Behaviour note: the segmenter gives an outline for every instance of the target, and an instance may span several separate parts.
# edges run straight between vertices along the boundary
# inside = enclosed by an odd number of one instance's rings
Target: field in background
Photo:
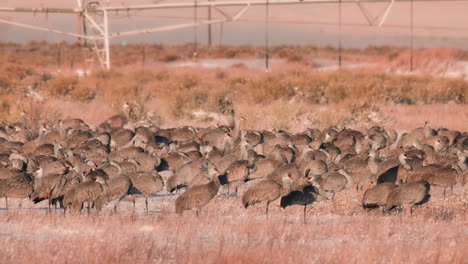
[[[123,102],[128,102],[133,106],[132,119],[146,118],[150,111],[157,123],[164,127],[185,125],[208,126],[225,122],[224,116],[230,109],[247,118],[243,128],[268,129],[279,128],[298,133],[308,127],[324,128],[333,125],[356,128],[380,125],[405,131],[422,126],[427,119],[432,126],[468,131],[468,83],[463,63],[468,60],[468,51],[449,49],[420,49],[415,51],[415,74],[409,74],[409,52],[406,48],[372,47],[362,50],[344,49],[345,70],[337,71],[332,61],[336,60],[337,52],[333,47],[299,46],[274,47],[271,51],[273,59],[277,60],[267,74],[262,68],[251,68],[242,63],[220,67],[180,66],[186,62],[195,63],[192,58],[193,45],[168,46],[140,44],[112,47],[114,68],[108,73],[95,68],[86,68],[82,49],[74,45],[33,42],[25,45],[0,43],[0,120],[9,123],[21,121],[21,112],[26,112],[26,121],[33,126],[67,117],[80,118],[90,124],[97,125],[108,117],[120,112]],[[378,210],[367,212],[359,206],[363,191],[348,190],[337,195],[337,200],[317,203],[309,207],[307,224],[302,223],[302,207],[294,206],[282,211],[277,202],[270,207],[270,219],[265,218],[263,205],[244,210],[239,198],[219,196],[203,209],[199,219],[190,211],[179,217],[174,213],[175,196],[167,195],[150,198],[150,215],[143,212],[143,200],[138,199],[137,214],[132,214],[131,202],[122,201],[118,214],[111,214],[108,209],[98,214],[64,215],[62,210],[48,214],[43,203],[36,205],[22,200],[22,209],[18,209],[19,201],[9,201],[12,210],[4,210],[4,201],[0,199],[0,263],[26,263],[33,262],[64,263],[303,263],[465,263],[468,258],[468,189],[457,186],[452,194],[445,199],[441,189],[431,189],[431,200],[415,210],[412,217],[407,210],[400,214],[384,215]],[[240,59],[245,61],[263,59],[263,48],[223,46],[210,49],[202,46],[199,50],[199,59]],[[85,69],[92,71],[83,76]]]
[[[260,60],[265,52],[262,48],[250,46],[218,46],[211,48],[204,46],[198,47],[199,61],[208,59],[221,61],[219,67],[203,68],[192,59],[193,46],[189,44],[176,46],[138,44],[123,46],[112,46],[113,69],[107,73],[95,67],[85,67],[83,50],[74,44],[33,42],[24,45],[6,43],[0,44],[0,119],[7,122],[18,122],[21,112],[27,113],[31,123],[45,122],[68,117],[79,117],[92,124],[97,124],[109,116],[120,112],[123,102],[131,102],[136,109],[134,118],[141,118],[148,111],[152,111],[158,118],[160,124],[166,127],[187,124],[205,126],[224,122],[222,114],[233,108],[247,119],[246,127],[265,129],[277,127],[295,132],[313,126],[322,129],[331,125],[355,127],[377,124],[400,129],[411,129],[429,119],[433,127],[443,126],[453,129],[466,130],[468,93],[468,67],[462,67],[468,59],[468,51],[452,49],[420,49],[415,51],[415,73],[409,74],[409,49],[385,46],[362,49],[347,49],[343,50],[344,70],[336,71],[337,50],[332,47],[302,46],[279,46],[271,49],[272,58],[276,61],[268,74],[261,68],[252,68],[245,65],[252,60]],[[247,63],[221,64],[226,58],[236,59]]]

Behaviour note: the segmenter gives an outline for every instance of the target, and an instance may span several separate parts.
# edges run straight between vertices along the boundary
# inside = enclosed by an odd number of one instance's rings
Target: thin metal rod
[[[193,27],[194,33],[194,46],[193,57],[196,58],[197,56],[197,47],[198,38],[197,31],[198,30],[197,23],[197,0],[194,0],[194,24],[195,26]]]
[[[212,25],[210,24],[209,23],[207,27],[208,33],[207,31],[208,37],[208,46],[211,47],[212,45]],[[208,16],[208,21],[212,19],[212,8],[211,6],[207,8]],[[208,0],[210,1],[212,0]]]
[[[267,72],[269,69],[269,0],[266,0],[265,19],[265,66]]]
[[[76,37],[88,39],[94,39],[93,37],[89,37],[84,35],[81,35],[73,33],[69,33],[53,29],[40,27],[30,25],[21,23],[13,22],[8,20],[0,19],[0,23],[2,23],[17,26],[31,29],[48,32],[64,35],[77,38]]]
[[[139,10],[160,9],[183,8],[190,8],[194,6],[192,3],[186,2],[181,3],[164,3],[149,5],[116,6],[99,6],[90,8],[86,8],[89,13],[100,13],[105,10],[110,11],[130,11]],[[83,8],[30,8],[18,7],[14,8],[8,7],[0,7],[0,12],[18,12],[41,13],[78,13],[83,12]],[[264,5],[266,1],[260,0],[247,0],[245,1],[235,1],[215,2],[207,1],[198,3],[198,7],[221,6],[243,6],[247,4],[252,5]],[[303,1],[295,0],[271,0],[270,4],[275,5],[307,4],[333,4],[339,2],[339,0],[301,0]],[[414,0],[416,2],[467,2],[468,0]],[[359,3],[388,3],[388,0],[360,0]],[[351,4],[356,4],[356,0],[342,0],[342,3]],[[411,0],[398,0],[394,2],[410,2]]]
[[[77,33],[78,35],[82,35],[82,18],[81,14],[77,14]],[[78,37],[77,40],[77,44],[81,46],[82,42],[80,37]]]
[[[196,25],[192,23],[190,23],[175,25],[164,26],[148,29],[137,30],[133,31],[123,32],[119,32],[110,34],[110,38],[114,38],[119,37],[136,35],[146,33],[151,33],[162,32],[180,29],[186,28],[190,28],[196,26],[211,24],[222,24],[226,22],[229,22],[225,19],[216,19],[218,20],[206,21],[198,21]]]
[[[105,57],[105,61],[106,65],[105,65],[107,70],[110,70],[110,57],[109,38],[109,32],[108,27],[109,29],[108,20],[108,16],[107,11],[104,11],[103,15],[104,25],[104,39]]]
[[[340,0],[338,4],[339,16],[338,20],[339,24],[339,31],[338,35],[339,40],[338,47],[338,63],[339,69],[341,69],[342,63],[342,25],[342,1]]]
[[[413,41],[414,33],[414,28],[413,30],[414,23],[414,19],[413,8],[414,8],[413,4],[413,0],[411,0],[410,5],[410,72],[413,72],[414,67],[413,54],[413,45],[414,39]]]

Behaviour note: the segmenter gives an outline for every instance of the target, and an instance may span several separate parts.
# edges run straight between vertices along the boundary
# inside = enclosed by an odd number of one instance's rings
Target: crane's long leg
[[[306,211],[307,205],[305,205],[304,208],[304,215],[303,216],[304,224],[306,224]]]
[[[145,197],[146,211],[147,214],[149,212],[148,207],[148,200],[146,195]]]

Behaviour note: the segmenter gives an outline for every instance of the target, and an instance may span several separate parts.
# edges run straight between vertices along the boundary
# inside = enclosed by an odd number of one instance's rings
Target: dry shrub
[[[100,70],[92,74],[92,77],[94,77],[97,79],[107,80],[111,79],[115,79],[123,77],[123,73],[119,71],[115,70],[106,71],[104,70]]]
[[[9,77],[5,76],[0,76],[0,90],[2,93],[6,93],[9,89],[12,84]]]
[[[69,92],[70,97],[75,100],[80,101],[90,101],[94,99],[96,95],[96,88],[89,87],[83,84],[78,84],[73,90]]]
[[[299,53],[298,50],[299,49],[292,49],[288,47],[286,47],[279,49],[280,50],[274,52],[273,56],[277,56],[282,59],[285,59],[290,62],[299,62],[303,61],[304,57],[303,54]]]
[[[253,80],[249,83],[248,87],[253,102],[257,103],[270,102],[274,100],[282,99],[287,100],[292,94],[291,88],[285,80],[280,76],[276,76],[267,74],[263,74],[257,80]]]
[[[45,123],[52,123],[58,120],[62,115],[61,111],[57,107],[50,105],[45,101],[40,101],[34,98],[15,95],[9,94],[0,95],[0,120],[11,124],[12,123],[19,122],[21,119],[21,113],[25,113],[24,119],[28,125],[32,127],[33,131],[37,129],[40,124]],[[22,102],[21,104],[17,104],[20,99]]]
[[[28,66],[26,66],[18,64],[6,64],[1,68],[1,72],[2,78],[8,78],[11,80],[21,80],[28,76],[32,75],[35,72]]]
[[[233,105],[232,99],[228,95],[222,91],[213,92],[209,92],[210,89],[202,89],[198,88],[198,89],[191,90],[179,93],[175,96],[175,100],[171,105],[171,115],[177,119],[187,118],[191,118],[194,111],[198,110],[202,110],[207,112],[220,113],[228,113],[232,109]]]
[[[53,96],[65,96],[69,94],[76,86],[78,82],[77,78],[64,76],[60,76],[47,82],[43,90],[47,93]]]
[[[212,53],[215,57],[222,58],[235,58],[248,56],[252,56],[256,54],[256,50],[255,47],[250,46],[246,45],[235,46],[219,45],[214,47]]]
[[[181,57],[179,55],[175,54],[169,54],[165,55],[162,59],[162,61],[167,63],[169,62],[173,62],[181,59]]]

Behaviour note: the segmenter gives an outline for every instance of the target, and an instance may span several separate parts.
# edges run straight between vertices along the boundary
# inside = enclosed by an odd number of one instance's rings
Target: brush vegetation
[[[335,58],[337,50],[332,47],[318,47],[313,45],[297,46],[278,46],[271,49],[272,57],[285,60],[269,73],[241,65],[212,69],[174,66],[172,62],[191,59],[193,44],[180,45],[138,44],[112,46],[113,69],[107,72],[95,68],[89,75],[78,77],[72,69],[85,66],[85,49],[73,44],[61,43],[31,42],[26,44],[0,43],[0,119],[7,122],[19,121],[21,112],[38,112],[38,119],[50,119],[54,117],[65,117],[70,115],[59,102],[74,103],[84,107],[96,104],[106,107],[108,113],[119,112],[123,102],[133,102],[140,107],[140,116],[149,109],[156,109],[162,120],[191,119],[194,111],[226,113],[233,108],[243,108],[240,112],[248,116],[251,125],[263,115],[276,118],[275,125],[283,126],[290,121],[292,115],[300,119],[310,105],[338,105],[334,113],[318,114],[308,118],[311,123],[321,127],[338,123],[347,125],[368,119],[369,115],[380,115],[380,105],[468,104],[468,82],[464,79],[444,78],[422,73],[415,75],[397,75],[378,67],[361,69],[319,72],[315,67],[312,58]],[[374,63],[380,62],[391,68],[401,64],[400,70],[405,68],[408,49],[386,46],[361,49],[345,49],[342,56],[353,63],[365,60]],[[199,58],[260,58],[264,52],[261,47],[249,46],[219,46],[213,47],[199,46]],[[416,65],[429,67],[428,58],[432,61],[468,59],[468,51],[452,49],[421,49],[416,51]],[[25,100],[28,104],[16,104]],[[292,102],[295,107],[287,107]],[[32,110],[30,105],[37,107]]]

